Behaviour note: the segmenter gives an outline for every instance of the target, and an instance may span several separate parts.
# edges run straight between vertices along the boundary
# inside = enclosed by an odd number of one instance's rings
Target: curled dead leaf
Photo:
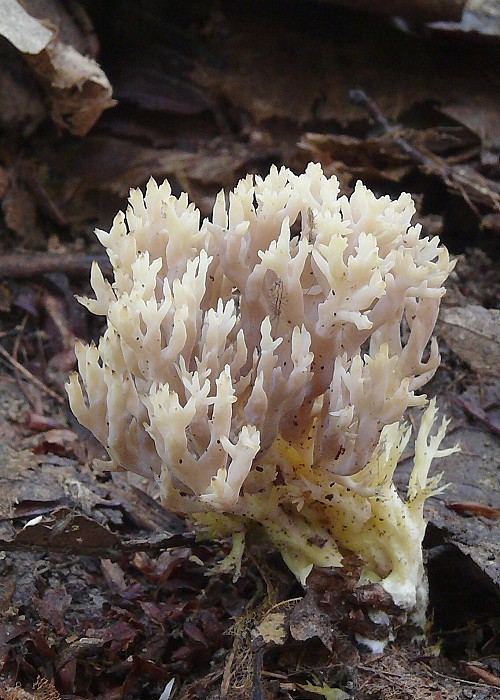
[[[115,102],[112,98],[112,87],[105,73],[93,59],[82,54],[71,45],[63,42],[58,38],[59,32],[46,26],[45,22],[37,20],[15,0],[0,0],[0,33],[19,51],[32,70],[46,94],[50,105],[51,117],[56,124],[76,135],[83,136],[90,130],[105,109],[114,106]]]

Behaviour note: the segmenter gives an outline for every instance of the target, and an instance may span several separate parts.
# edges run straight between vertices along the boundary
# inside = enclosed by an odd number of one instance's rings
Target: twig
[[[19,388],[34,412],[43,412],[40,407],[40,402],[41,398],[39,393],[36,400],[32,397],[24,381],[23,382],[18,369],[14,367],[13,369],[16,381]],[[18,332],[15,339],[12,354],[13,360],[18,361],[18,356],[22,335],[23,335],[28,318],[28,314],[25,315],[21,324],[18,328]]]
[[[466,413],[480,422],[488,428],[492,432],[497,435],[500,435],[500,426],[490,420],[482,407],[476,406],[472,402],[455,395],[452,400],[461,407]]]
[[[26,313],[21,323],[18,327],[14,343],[12,355],[13,360],[17,361],[18,354],[21,340],[26,324],[28,317]],[[13,369],[17,385],[34,412],[36,409],[35,402],[30,395],[20,377],[18,368]]]
[[[232,647],[229,653],[226,658],[225,662],[220,691],[220,697],[225,700],[229,691],[232,674],[232,669],[235,658],[240,646],[240,638],[235,637]]]
[[[500,509],[482,503],[474,502],[445,502],[445,506],[446,508],[464,516],[469,517],[474,515],[486,518],[490,520],[497,520],[500,516]]]
[[[21,165],[21,173],[26,184],[31,192],[38,207],[51,221],[61,227],[66,227],[70,224],[67,218],[52,199],[47,191],[40,181],[33,163],[26,161]]]
[[[62,405],[66,403],[65,399],[57,393],[48,387],[39,379],[30,372],[13,357],[0,345],[0,353],[12,366],[14,368],[27,379],[31,382],[39,389],[50,396]]]
[[[256,652],[254,656],[253,679],[251,698],[251,700],[265,700],[266,696],[264,690],[261,677],[262,673],[263,659],[265,649],[262,645]]]
[[[356,89],[349,92],[349,98],[352,103],[364,109],[386,135],[390,137],[408,157],[412,161],[423,167],[428,173],[436,175],[442,179],[450,189],[458,190],[473,211],[479,215],[474,203],[481,204],[489,207],[496,211],[500,211],[500,194],[495,183],[485,178],[475,171],[469,175],[462,166],[450,165],[433,153],[422,148],[418,148],[411,144],[395,127],[390,124],[373,99],[369,98],[363,90]]]
[[[13,351],[12,357],[17,360],[18,353],[22,336],[24,332],[28,318],[28,314],[25,314],[21,323],[18,327],[18,331],[14,342]]]
[[[111,277],[111,266],[107,256],[101,255],[45,253],[32,253],[22,252],[2,256],[0,271],[0,279],[5,278],[25,279],[51,273],[60,272],[72,277],[88,277],[93,260],[97,261],[105,277]]]
[[[144,552],[155,555],[170,548],[187,547],[199,541],[192,532],[170,535],[161,534],[145,538],[135,538],[127,540],[122,540],[112,547],[104,547],[97,542],[91,545],[75,540],[73,544],[66,541],[58,542],[56,537],[52,542],[32,543],[19,540],[15,538],[11,540],[0,540],[0,551],[17,551],[62,553],[70,555],[83,556],[93,556],[114,561],[120,558],[125,554],[132,554],[138,552]]]
[[[461,664],[464,669],[471,675],[479,680],[479,681],[491,686],[494,687],[500,688],[500,678],[496,675],[484,669],[476,664],[468,662],[462,662]]]
[[[432,668],[427,665],[424,665],[430,673],[449,681],[453,681],[460,684],[465,684],[475,686],[481,688],[489,688],[492,686],[484,682],[470,681],[465,679],[443,674]]]
[[[390,678],[395,678],[400,680],[409,677],[409,675],[407,672],[403,673],[399,673],[388,671],[384,669],[378,669],[364,665],[358,664],[357,668],[367,672],[373,673],[375,675],[386,676]]]

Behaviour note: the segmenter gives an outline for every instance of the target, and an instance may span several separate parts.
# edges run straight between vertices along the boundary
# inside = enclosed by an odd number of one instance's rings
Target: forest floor
[[[500,461],[500,277],[499,92],[500,14],[494,2],[467,2],[461,21],[420,15],[431,2],[399,0],[400,19],[345,9],[335,2],[198,2],[51,0],[23,3],[31,17],[13,0],[0,3],[0,602],[0,698],[15,700],[103,699],[340,700],[441,700],[498,698],[500,679],[498,652],[500,597],[498,468]],[[439,461],[448,489],[428,502],[425,548],[430,591],[429,627],[418,645],[403,634],[377,655],[353,641],[348,567],[313,576],[305,593],[275,553],[258,541],[249,546],[239,580],[215,570],[231,544],[196,540],[190,524],[166,512],[138,480],[97,472],[91,464],[101,449],[69,412],[63,384],[74,365],[73,343],[97,338],[101,329],[73,297],[87,292],[91,259],[107,264],[92,229],[109,227],[114,214],[125,207],[129,187],[143,187],[150,176],[169,179],[175,194],[185,190],[204,215],[209,215],[215,194],[248,173],[265,174],[273,163],[301,172],[309,161],[321,162],[326,174],[336,174],[348,195],[359,178],[378,194],[412,193],[425,235],[438,235],[457,260],[436,328],[443,360],[427,391],[451,419],[446,445],[459,443],[462,451]],[[408,477],[409,459],[398,470],[402,489]],[[464,3],[447,1],[434,4],[444,9]]]

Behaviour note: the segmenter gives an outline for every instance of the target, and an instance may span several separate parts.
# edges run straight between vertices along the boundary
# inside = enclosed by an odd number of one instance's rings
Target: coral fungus
[[[340,196],[337,178],[325,177],[319,165],[310,164],[303,175],[273,168],[266,178],[249,176],[239,182],[227,201],[223,192],[218,195],[211,220],[204,220],[186,195],[173,196],[169,184],[150,181],[145,195],[132,190],[127,212],[118,214],[109,233],[96,231],[114,267],[114,284],[108,283],[94,264],[91,279],[96,299],[80,299],[91,312],[107,317],[107,329],[97,346],[78,345],[79,375],[73,374],[67,387],[74,415],[100,440],[110,457],[104,468],[123,468],[158,481],[164,507],[185,514],[209,513],[201,518],[238,535],[240,544],[247,522],[261,524],[293,572],[304,582],[312,566],[339,566],[345,549],[361,557],[369,580],[380,581],[397,605],[421,619],[427,602],[421,548],[425,525],[422,504],[438,487],[437,478],[427,479],[431,460],[454,450],[439,450],[446,422],[431,436],[436,411],[434,402],[426,409],[416,441],[414,465],[405,499],[398,494],[391,478],[411,432],[402,422],[407,407],[426,405],[426,396],[416,393],[432,376],[440,363],[437,344],[432,335],[446,278],[454,266],[437,238],[421,238],[421,227],[410,223],[415,209],[410,195],[377,197],[359,181],[351,197]]]

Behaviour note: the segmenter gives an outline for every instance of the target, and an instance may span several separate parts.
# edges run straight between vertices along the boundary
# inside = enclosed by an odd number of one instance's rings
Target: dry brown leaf
[[[456,354],[474,370],[479,373],[490,374],[496,376],[500,375],[500,310],[494,309],[487,309],[478,305],[467,305],[469,306],[444,309],[441,315],[440,333],[451,349]]]
[[[95,123],[103,111],[116,103],[112,98],[112,88],[106,75],[100,67],[93,59],[83,55],[72,46],[59,40],[58,31],[50,29],[42,22],[33,17],[15,0],[0,0],[0,33],[21,52],[45,91],[49,100],[52,118],[55,123],[74,134],[81,136],[85,135]]]
[[[85,135],[94,124],[105,109],[114,106],[115,102],[111,97],[112,88],[105,74],[95,61],[78,53],[73,47],[54,40],[49,45],[46,50],[29,61],[40,80],[45,84],[51,101],[52,119],[60,126],[79,136]]]
[[[15,169],[11,173],[10,182],[6,193],[1,202],[1,207],[6,226],[17,234],[21,242],[30,245],[40,244],[43,239],[37,220],[36,207],[35,203],[22,180],[17,176],[18,174]]]
[[[483,95],[472,98],[467,94],[456,99],[448,105],[439,107],[439,111],[464,125],[479,136],[483,142],[483,146],[487,148],[498,148],[500,145],[500,121],[498,118],[498,97],[494,95]]]
[[[282,645],[286,640],[288,633],[286,617],[286,614],[282,612],[268,612],[258,625],[254,628],[253,633],[256,637],[261,637],[265,643],[272,643],[278,645]]]

